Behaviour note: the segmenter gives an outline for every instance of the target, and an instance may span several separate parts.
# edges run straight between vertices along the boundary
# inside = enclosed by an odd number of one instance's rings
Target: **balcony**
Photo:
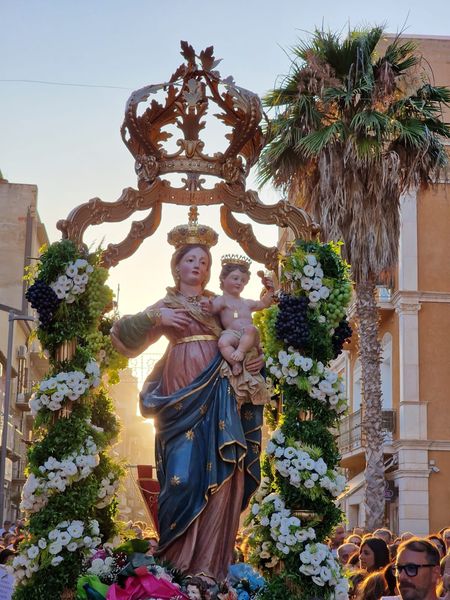
[[[17,409],[26,412],[30,411],[29,401],[31,396],[31,392],[24,392],[20,393],[17,393],[16,397],[15,406]]]
[[[339,433],[337,438],[337,442],[339,451],[342,456],[346,454],[353,453],[362,449],[366,446],[365,436],[362,425],[362,410],[359,410],[341,419],[339,426]],[[392,442],[396,427],[396,414],[394,410],[382,410],[382,417],[383,444],[388,444]]]
[[[7,434],[7,443],[6,447],[7,451],[7,457],[13,461],[17,461],[21,457],[23,453],[22,442],[22,434],[19,430],[15,428],[14,424],[11,419],[8,423]],[[0,415],[0,432],[3,432],[3,415]]]

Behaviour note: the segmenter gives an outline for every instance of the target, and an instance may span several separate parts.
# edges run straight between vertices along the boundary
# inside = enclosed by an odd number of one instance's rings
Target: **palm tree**
[[[267,144],[262,153],[259,165],[260,183],[270,180],[287,194],[290,200],[308,210],[321,225],[324,238],[344,241],[346,257],[351,265],[355,288],[364,399],[363,425],[366,436],[366,527],[372,529],[382,525],[384,514],[384,479],[381,410],[380,346],[378,338],[378,317],[375,292],[381,277],[392,271],[397,262],[400,225],[400,197],[409,188],[431,183],[448,161],[442,139],[450,137],[450,128],[442,119],[441,105],[450,103],[450,89],[431,85],[423,79],[416,47],[412,42],[395,38],[382,55],[377,55],[376,48],[383,36],[382,26],[351,32],[343,41],[339,35],[317,30],[310,39],[294,48],[290,73],[264,100],[266,107],[275,107],[276,111],[267,128]]]

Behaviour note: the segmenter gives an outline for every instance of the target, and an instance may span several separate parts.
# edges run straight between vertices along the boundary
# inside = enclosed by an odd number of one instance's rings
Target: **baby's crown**
[[[228,264],[238,265],[242,265],[248,269],[251,264],[251,260],[247,257],[242,255],[230,254],[226,254],[221,257],[221,265],[224,266]]]

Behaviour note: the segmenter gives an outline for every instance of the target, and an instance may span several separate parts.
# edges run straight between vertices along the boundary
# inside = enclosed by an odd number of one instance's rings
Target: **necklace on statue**
[[[187,303],[195,305],[199,305],[201,300],[202,296],[201,294],[193,296],[188,296],[184,294],[180,291],[178,291],[178,294],[184,298]]]
[[[233,313],[233,318],[236,319],[239,317],[239,314],[237,310],[235,309]]]

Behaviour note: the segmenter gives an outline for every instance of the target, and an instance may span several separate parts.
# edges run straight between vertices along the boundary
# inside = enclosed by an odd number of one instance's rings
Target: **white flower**
[[[308,264],[303,267],[303,272],[305,276],[310,278],[314,276],[315,272],[315,270],[313,266]]]
[[[313,364],[313,360],[311,358],[307,357],[305,357],[301,366],[302,370],[306,372],[307,371],[308,371],[312,368]]]
[[[320,299],[320,295],[317,291],[313,291],[309,293],[308,297],[310,301],[310,302],[315,304],[319,302],[321,298]]]
[[[77,269],[73,263],[69,263],[69,264],[67,267],[65,272],[68,277],[73,278],[77,275]]]
[[[251,511],[253,515],[257,515],[259,512],[260,508],[259,504],[255,503],[254,503],[252,507]]]
[[[77,270],[83,269],[87,267],[88,265],[88,264],[87,260],[83,259],[77,259],[74,264]]]
[[[273,440],[269,440],[267,444],[266,450],[266,454],[273,454],[275,451],[277,447],[272,441]]]
[[[318,290],[321,298],[324,299],[328,298],[330,294],[330,291],[328,287],[324,286],[323,286]]]
[[[73,551],[77,550],[78,546],[77,542],[70,542],[67,546],[67,550],[71,552],[75,552]]]
[[[319,293],[319,298],[320,296],[320,295],[319,291],[322,286],[322,282],[321,278],[317,277],[316,276],[313,280],[312,288]]]
[[[310,278],[306,277],[302,277],[300,281],[301,287],[306,291],[312,290],[311,289],[313,284],[313,280]]]
[[[47,547],[47,543],[45,539],[46,538],[40,538],[38,541],[38,547],[41,549],[45,549]]]
[[[62,556],[56,556],[52,559],[51,564],[53,566],[57,566],[64,560]]]
[[[279,444],[283,444],[285,441],[285,437],[281,430],[282,429],[277,429],[273,432],[272,436],[272,440],[273,439]]]
[[[305,257],[309,265],[314,266],[316,266],[318,263],[317,259],[314,255],[310,254]]]
[[[82,521],[78,521],[74,520],[72,522],[67,529],[68,533],[70,534],[72,538],[80,538],[83,534],[84,529],[84,525]]]
[[[59,541],[53,541],[48,547],[50,554],[56,555],[60,553],[62,550],[62,546]]]
[[[65,546],[66,545],[71,541],[71,537],[69,533],[66,531],[61,531],[59,537],[59,542],[63,545]]]
[[[307,489],[311,489],[315,486],[315,482],[311,479],[306,479],[308,480],[304,481],[304,485]]]
[[[39,554],[39,548],[40,547],[33,545],[27,549],[27,556],[31,559],[32,559],[36,558]]]
[[[323,459],[323,458],[320,457],[316,462],[315,467],[315,471],[320,475],[325,475],[325,474],[327,471],[327,466]]]

